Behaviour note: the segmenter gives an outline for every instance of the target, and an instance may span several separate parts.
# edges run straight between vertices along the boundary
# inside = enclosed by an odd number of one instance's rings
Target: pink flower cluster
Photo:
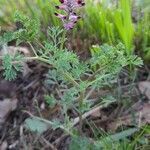
[[[64,15],[59,13],[55,13],[56,16],[62,20],[63,24],[65,29],[68,30],[73,29],[74,26],[80,18],[76,13],[76,9],[77,9],[85,5],[86,4],[82,1],[84,0],[59,0],[61,4],[60,6],[56,6],[56,8],[60,10],[63,10],[67,13]]]

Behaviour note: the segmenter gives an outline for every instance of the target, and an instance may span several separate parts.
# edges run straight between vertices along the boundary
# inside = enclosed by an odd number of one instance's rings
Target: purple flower
[[[66,23],[64,23],[64,28],[67,30],[73,29],[73,28],[75,24],[76,23],[70,22]]]
[[[68,19],[67,18],[67,16],[61,14],[55,13],[56,16],[62,20]]]
[[[62,3],[61,4],[60,6],[55,6],[59,9],[62,9],[68,12],[69,10],[71,12],[80,7],[84,6],[86,4],[81,0],[58,0]]]
[[[66,14],[66,15],[61,14],[57,13],[55,13],[56,16],[62,20],[63,24],[65,29],[68,30],[73,29],[74,26],[81,17],[78,16],[75,11],[79,8],[85,5],[86,4],[82,1],[84,0],[59,0],[61,4],[60,6],[56,6],[57,9],[64,10]]]
[[[79,20],[78,19],[82,18],[76,15],[78,14],[74,13],[70,13],[69,18],[70,21],[75,23]]]

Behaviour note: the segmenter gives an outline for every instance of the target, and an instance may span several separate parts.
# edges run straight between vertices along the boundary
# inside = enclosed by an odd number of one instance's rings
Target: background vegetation
[[[24,77],[21,73],[24,70],[25,66],[30,64],[32,69],[37,65],[40,73],[37,81],[42,91],[38,100],[42,99],[42,105],[39,101],[31,107],[36,107],[36,111],[23,111],[31,117],[20,120],[23,124],[27,137],[33,137],[28,135],[29,130],[37,134],[36,137],[40,139],[43,133],[49,133],[47,130],[51,127],[55,132],[58,139],[57,131],[65,133],[65,135],[70,136],[68,147],[71,150],[98,150],[102,149],[109,150],[109,149],[122,150],[144,149],[149,148],[149,140],[150,128],[147,122],[149,121],[147,113],[149,107],[148,100],[143,101],[143,97],[139,95],[139,98],[131,96],[130,90],[137,89],[136,84],[139,75],[137,68],[143,66],[142,56],[145,67],[150,61],[150,0],[85,0],[86,6],[79,11],[82,17],[73,30],[67,34],[62,29],[62,23],[54,14],[56,10],[55,6],[59,4],[59,0],[0,0],[0,18],[1,34],[0,39],[1,57],[0,55],[3,77],[8,81],[14,80],[18,83],[23,85],[35,75],[34,72]],[[91,119],[87,119],[97,107],[106,118],[102,119],[101,123],[107,126],[108,133],[100,127]],[[33,51],[28,56],[17,51],[13,53],[6,50],[11,45],[24,45]],[[58,109],[57,115],[43,118],[42,106],[47,111]],[[46,141],[50,147],[54,148],[53,145],[60,146],[56,138],[52,144]],[[31,100],[35,100],[36,98],[34,89],[31,93]],[[97,95],[104,90],[109,91],[106,95],[102,96]],[[26,88],[31,87],[34,82],[30,81]],[[86,133],[83,121],[85,121],[88,128]],[[142,107],[139,112],[134,104]],[[118,117],[114,122],[111,117],[113,115]],[[20,95],[26,91],[24,86],[22,91],[17,95]],[[85,59],[81,56],[82,52],[87,55]],[[129,91],[125,96],[123,88]],[[42,67],[40,68],[34,61],[39,63]],[[75,127],[79,122],[79,130]],[[149,72],[146,72],[147,78],[149,78]],[[142,113],[145,118],[140,118]],[[118,116],[118,112],[123,115]],[[56,117],[61,115],[61,119]],[[17,78],[19,73],[21,77]],[[26,97],[24,93],[22,98]],[[34,112],[37,115],[30,114]],[[26,92],[29,93],[30,88]],[[60,136],[60,140],[64,139]]]
[[[97,41],[100,43],[107,43],[115,45],[120,41],[125,45],[127,49],[126,53],[130,54],[135,50],[142,54],[145,59],[149,61],[149,53],[150,33],[149,35],[150,29],[150,10],[149,12],[150,5],[148,0],[119,0],[119,2],[115,1],[107,0],[96,0],[94,1],[90,0],[86,0],[86,5],[84,9],[82,9],[82,13],[83,19],[81,19],[79,25],[78,23],[78,28],[74,29],[73,36],[77,38],[80,37],[82,42],[87,41],[91,42],[95,44],[97,43],[93,41]],[[38,17],[42,25],[43,31],[49,26],[57,25],[61,25],[61,22],[54,16],[55,8],[54,6],[58,4],[58,0],[37,0],[33,1],[25,0],[9,0],[5,1],[1,0],[0,3],[1,10],[0,15],[0,23],[4,30],[7,26],[12,28],[13,18],[13,13],[16,9],[20,10],[28,15],[33,18]],[[85,47],[86,50],[89,47]]]

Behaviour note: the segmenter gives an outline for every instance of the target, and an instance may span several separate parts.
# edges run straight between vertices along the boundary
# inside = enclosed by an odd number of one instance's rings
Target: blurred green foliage
[[[21,11],[31,17],[38,17],[40,20],[43,26],[44,27],[50,25],[57,25],[59,24],[58,20],[54,17],[55,5],[60,1],[54,0],[33,0],[35,1],[27,0],[0,0],[0,22],[1,26],[4,25],[11,25],[13,21],[13,13],[17,10]]]
[[[95,5],[92,7],[91,8],[93,1],[91,0],[89,0],[89,2],[86,8],[86,14],[87,16],[84,22],[90,33],[92,36],[92,34],[97,35],[98,38],[103,42],[108,42],[111,44],[116,44],[118,41],[119,39],[125,45],[127,50],[126,53],[128,54],[132,53],[133,47],[133,41],[134,29],[132,20],[131,15],[131,5],[132,7],[130,0],[125,0],[127,1],[121,0],[119,0],[118,5],[116,5],[113,3],[109,2],[105,0],[104,2],[104,0],[98,3],[98,2],[92,5]]]
[[[85,0],[86,4],[81,13],[83,18],[79,22],[77,28],[74,29],[73,32],[74,37],[80,36],[80,39],[86,39],[92,43],[92,39],[95,39],[101,43],[107,43],[112,45],[116,45],[120,41],[125,45],[126,49],[126,54],[130,55],[135,49],[141,51],[145,59],[150,60],[150,50],[149,46],[150,40],[150,33],[149,35],[150,29],[150,0],[114,0],[116,1],[108,0]],[[55,26],[60,25],[61,27],[61,22],[55,17],[54,12],[56,11],[55,7],[59,2],[59,0],[36,0],[32,1],[28,0],[0,0],[0,24],[3,28],[8,26],[12,26],[13,20],[13,13],[16,9],[23,12],[32,18],[37,17],[40,21],[43,32],[49,26]]]

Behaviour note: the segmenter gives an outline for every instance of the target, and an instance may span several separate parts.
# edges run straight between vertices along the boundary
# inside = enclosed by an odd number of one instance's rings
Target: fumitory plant
[[[64,15],[59,13],[55,13],[56,16],[62,20],[63,24],[65,29],[68,30],[73,29],[74,25],[77,23],[78,19],[79,19],[81,18],[77,15],[76,10],[81,7],[85,5],[85,3],[81,0],[58,0],[62,3],[61,4],[60,6],[56,6],[57,9],[65,11],[65,14]]]
[[[39,41],[38,37],[39,33],[40,25],[37,19],[30,20],[29,18],[17,12],[15,15],[15,21],[21,23],[23,27],[13,32],[9,32],[0,37],[2,47],[6,49],[6,53],[2,56],[1,56],[5,79],[10,80],[17,78],[17,72],[21,70],[21,66],[23,62],[34,60],[50,65],[51,67],[47,75],[46,81],[45,81],[47,85],[57,85],[55,89],[54,88],[55,93],[51,93],[50,95],[46,95],[46,101],[50,107],[54,107],[57,103],[61,108],[61,112],[64,117],[64,120],[60,122],[59,120],[46,120],[42,118],[33,116],[32,115],[30,120],[26,119],[26,125],[32,129],[32,130],[36,128],[35,124],[35,120],[44,123],[51,125],[54,129],[59,128],[63,129],[63,130],[72,135],[74,134],[73,127],[79,123],[79,131],[82,135],[82,128],[83,120],[89,113],[85,113],[97,108],[104,107],[115,101],[113,99],[97,97],[94,101],[91,96],[93,92],[98,92],[100,88],[108,85],[117,78],[118,73],[126,66],[133,64],[134,66],[138,66],[142,65],[142,60],[138,57],[134,55],[129,56],[125,54],[125,49],[124,45],[120,44],[114,47],[106,44],[102,45],[103,46],[96,45],[91,48],[91,58],[84,62],[80,60],[76,53],[68,49],[63,46],[66,40],[63,35],[65,34],[64,29],[60,29],[59,27],[52,27],[47,30],[47,41]],[[65,10],[67,13],[66,17],[62,17],[61,13],[56,15],[63,20],[65,31],[73,28],[78,18],[77,14],[75,13],[75,9],[85,4],[81,1],[72,0],[61,0],[62,5],[57,7],[57,8]],[[10,54],[7,50],[7,43],[12,40],[16,40],[18,45],[23,42],[29,44],[33,52],[33,56],[27,57],[18,53],[13,54],[15,55]],[[68,115],[68,110],[73,109],[78,115],[78,118],[74,119]],[[36,47],[32,46],[37,43]]]

